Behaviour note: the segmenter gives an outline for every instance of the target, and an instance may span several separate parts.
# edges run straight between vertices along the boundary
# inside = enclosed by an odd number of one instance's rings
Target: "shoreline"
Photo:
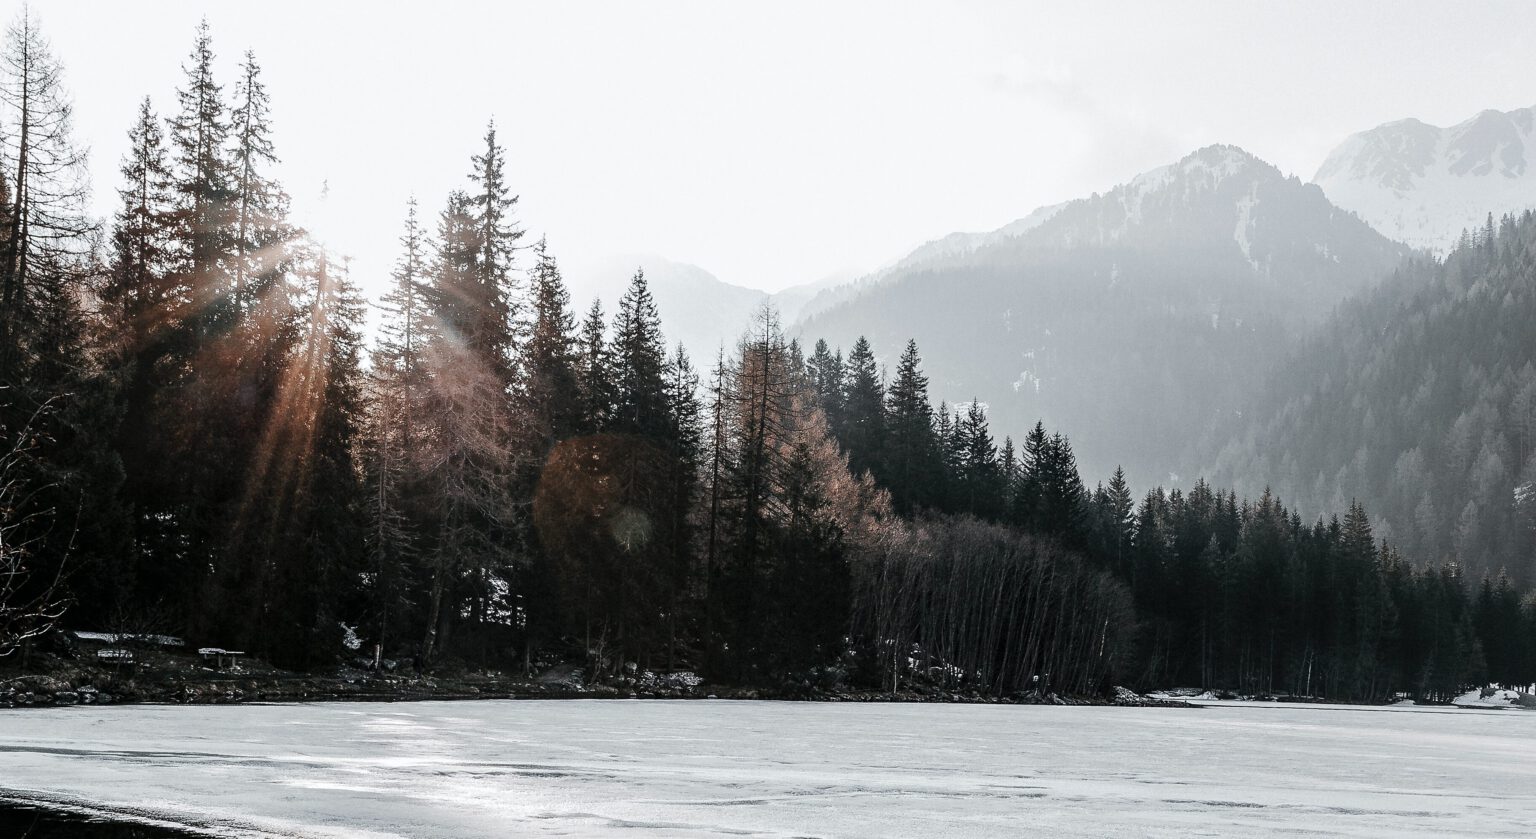
[[[764,686],[710,684],[692,671],[652,672],[628,665],[621,675],[588,683],[583,667],[571,662],[545,661],[538,676],[489,669],[449,668],[433,673],[384,671],[341,663],[327,670],[293,671],[273,667],[258,659],[245,659],[234,667],[211,666],[205,657],[144,645],[134,650],[130,665],[102,661],[89,644],[58,643],[49,651],[38,651],[26,662],[0,669],[0,709],[63,707],[79,705],[125,705],[296,704],[316,702],[396,702],[498,700],[623,699],[727,699],[807,702],[1164,707],[1203,707],[1202,699],[1229,699],[1276,706],[1315,704],[1377,708],[1393,702],[1355,702],[1286,695],[1242,697],[1229,692],[1179,688],[1140,693],[1118,686],[1106,694],[1078,696],[1032,691],[999,696],[914,680],[896,690],[831,687],[806,682]],[[1442,703],[1417,703],[1424,707],[1464,707],[1455,698]],[[1536,705],[1520,694],[1520,704]]]
[[[115,811],[104,807],[60,802],[0,789],[0,835],[25,837],[29,839],[204,839],[222,834],[161,819]],[[267,835],[256,831],[246,831],[250,836]]]
[[[1192,708],[1200,705],[1181,700],[1143,697],[1061,696],[1055,694],[1000,697],[966,693],[905,691],[892,692],[866,691],[805,692],[770,689],[710,686],[708,690],[681,692],[662,690],[626,690],[602,684],[585,689],[549,689],[536,685],[506,686],[472,690],[327,690],[322,687],[272,690],[267,684],[221,684],[216,687],[181,685],[126,695],[79,689],[53,693],[7,690],[0,679],[0,711],[88,706],[121,706],[292,705],[314,703],[378,703],[583,700],[765,701],[782,702],[876,704],[926,704]],[[93,696],[107,699],[81,699]]]
[[[1108,695],[1068,696],[1036,691],[1000,696],[915,681],[893,691],[830,687],[805,682],[766,686],[742,686],[708,683],[692,671],[652,672],[630,666],[622,675],[589,682],[582,666],[568,662],[545,662],[538,677],[486,669],[447,669],[433,673],[382,671],[344,664],[322,671],[291,671],[273,667],[258,659],[246,659],[234,667],[210,666],[208,660],[182,652],[142,647],[134,651],[131,664],[103,663],[88,645],[59,645],[54,650],[37,652],[24,665],[0,668],[0,709],[135,704],[184,705],[260,703],[440,701],[562,699],[727,699],[865,703],[874,702],[962,704],[1189,706],[1182,701],[1144,697],[1121,686]]]

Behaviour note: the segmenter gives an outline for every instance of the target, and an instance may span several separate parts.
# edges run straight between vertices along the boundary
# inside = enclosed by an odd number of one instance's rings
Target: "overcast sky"
[[[241,53],[255,50],[272,94],[281,177],[305,219],[328,178],[335,214],[326,235],[356,257],[357,278],[373,289],[392,261],[406,199],[414,193],[430,215],[463,179],[488,118],[500,125],[523,226],[566,262],[595,261],[610,253],[652,253],[702,266],[728,282],[774,290],[836,273],[870,269],[948,231],[992,229],[1043,205],[1102,190],[1209,142],[1234,143],[1306,179],[1333,145],[1354,131],[1408,115],[1447,125],[1483,109],[1536,105],[1536,17],[1526,2],[1179,2],[847,3],[487,2],[38,2],[32,3],[66,68],[76,104],[76,131],[90,145],[98,211],[112,212],[126,131],[144,94],[168,115],[199,17],[208,16],[227,93]]]

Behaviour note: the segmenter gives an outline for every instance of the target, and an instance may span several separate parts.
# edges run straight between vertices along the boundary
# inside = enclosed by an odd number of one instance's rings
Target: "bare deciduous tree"
[[[84,174],[85,153],[75,145],[72,135],[72,107],[63,84],[62,69],[29,10],[24,10],[8,28],[4,50],[0,54],[0,103],[6,130],[0,148],[0,165],[9,190],[4,245],[0,257],[0,361],[11,361],[5,357],[15,338],[16,318],[27,309],[28,289],[36,272],[61,267],[78,259],[86,251],[92,226],[83,208],[88,190]]]
[[[25,465],[30,448],[38,441],[34,428],[39,418],[52,407],[51,402],[38,409],[24,426],[15,433],[8,448],[0,454],[0,659],[12,654],[28,641],[50,631],[63,613],[67,603],[62,590],[64,564],[60,563],[50,574],[38,574],[30,563],[37,550],[52,533],[54,510],[35,506],[33,502],[43,487],[32,486],[26,478]]]

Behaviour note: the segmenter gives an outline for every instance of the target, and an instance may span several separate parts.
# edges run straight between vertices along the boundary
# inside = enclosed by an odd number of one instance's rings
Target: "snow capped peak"
[[[1458,175],[1483,175],[1495,173],[1507,178],[1517,178],[1524,173],[1526,166],[1526,142],[1530,137],[1530,109],[1508,113],[1486,110],[1472,119],[1450,129],[1448,136],[1447,150],[1451,173]],[[1523,133],[1517,115],[1525,116]]]
[[[1240,179],[1245,183],[1261,180],[1282,179],[1280,172],[1271,165],[1238,147],[1229,145],[1212,145],[1196,150],[1174,163],[1145,172],[1111,191],[1110,196],[1117,197],[1132,215],[1137,215],[1140,205],[1151,195],[1172,191],[1181,194],[1186,202],[1198,194],[1216,190],[1234,179]]]
[[[1414,178],[1422,175],[1426,168],[1434,162],[1441,129],[1426,124],[1416,119],[1405,119],[1385,124],[1370,131],[1353,135],[1331,153],[1314,178],[1314,182],[1322,184],[1343,178],[1378,181],[1384,187],[1400,190],[1410,188]]]
[[[1314,299],[1332,304],[1336,289],[1350,286],[1350,267],[1397,260],[1400,248],[1328,202],[1319,189],[1282,174],[1275,166],[1236,146],[1220,144],[1199,148],[1174,162],[1140,174],[1104,193],[1037,209],[1026,216],[988,233],[953,233],[927,243],[854,283],[818,295],[801,313],[804,319],[853,300],[875,287],[918,273],[933,274],[964,265],[1005,265],[1031,262],[1030,253],[1102,248],[1127,249],[1164,254],[1181,250],[1202,261],[1216,254],[1233,278],[1252,278],[1267,284],[1319,287]],[[1117,282],[1119,269],[1111,256],[1104,273]]]
[[[1130,223],[1139,223],[1143,203],[1170,190],[1176,190],[1188,200],[1197,194],[1214,190],[1235,178],[1242,177],[1245,182],[1282,177],[1273,166],[1236,146],[1217,144],[1198,149],[1175,163],[1152,169],[1113,189],[1106,195],[1037,208],[1027,215],[993,231],[983,233],[959,232],[928,242],[876,273],[880,275],[957,257],[964,257],[991,246],[1008,243],[1047,228],[1067,209],[1089,202],[1108,200],[1118,202],[1124,210]]]
[[[1068,204],[1073,211],[1063,213],[1041,229],[1035,238],[1046,237],[1058,245],[1070,246],[1121,243],[1173,234],[1174,230],[1218,218],[1228,218],[1225,229],[1246,260],[1253,264],[1249,235],[1260,214],[1257,210],[1261,185],[1283,184],[1286,180],[1276,167],[1233,145],[1211,145],[1198,149],[1173,163],[1144,172],[1104,194]]]
[[[1456,125],[1442,128],[1412,118],[1391,122],[1349,137],[1328,156],[1313,179],[1336,204],[1355,212],[1386,235],[1417,247],[1443,251],[1453,244],[1463,230],[1480,226],[1490,212],[1496,215],[1536,206],[1536,169],[1530,165],[1536,154],[1536,111],[1536,107],[1509,111],[1485,110]]]
[[[1175,166],[1186,175],[1204,175],[1220,180],[1246,173],[1254,172],[1279,176],[1279,171],[1269,164],[1235,145],[1215,144],[1196,150],[1185,157]]]

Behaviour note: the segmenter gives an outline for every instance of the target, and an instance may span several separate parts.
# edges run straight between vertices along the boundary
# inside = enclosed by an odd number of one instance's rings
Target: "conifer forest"
[[[1223,449],[1218,475],[1245,493],[1198,478],[1173,487],[1133,486],[1125,473],[1081,474],[1068,427],[995,425],[985,392],[959,403],[935,398],[917,340],[877,347],[861,336],[794,329],[771,304],[760,306],[734,340],[704,358],[671,341],[645,272],[637,270],[615,308],[573,298],[561,271],[560,230],[540,231],[539,208],[519,201],[518,171],[537,163],[508,157],[505,132],[542,130],[501,118],[455,147],[419,150],[462,162],[462,184],[448,194],[402,197],[389,277],[358,277],[351,258],[293,219],[287,187],[274,177],[280,149],[260,59],[246,52],[231,76],[214,63],[223,36],[205,23],[190,36],[179,83],[140,102],[116,184],[89,184],[63,63],[30,13],[10,24],[0,58],[0,657],[19,661],[57,629],[185,637],[189,645],[235,649],[297,672],[386,659],[413,673],[487,669],[530,674],[571,662],[597,680],[639,671],[695,671],[712,684],[758,687],[791,697],[847,689],[1019,697],[1032,693],[1086,697],[1172,686],[1361,702],[1446,701],[1476,684],[1536,684],[1536,600],[1528,545],[1498,540],[1516,514],[1506,487],[1435,469],[1384,444],[1392,414],[1307,438],[1347,396],[1309,401],[1303,373],[1293,403],[1269,406],[1274,424],[1310,410],[1316,423],[1286,431],[1330,472],[1369,444],[1370,456],[1351,467],[1403,488],[1388,510],[1401,522],[1426,504],[1508,524],[1446,532],[1443,515],[1388,532],[1343,481],[1335,511],[1304,516],[1274,487],[1250,484],[1266,444],[1249,436]],[[1409,262],[1400,289],[1356,305],[1355,317],[1443,305],[1433,295],[1536,271],[1536,215],[1495,218],[1442,261]],[[1483,377],[1490,427],[1522,423],[1509,462],[1524,462],[1535,423],[1527,365]],[[1407,350],[1371,366],[1354,393],[1404,387]],[[1319,371],[1363,357],[1346,328],[1310,356]],[[88,212],[90,189],[116,192],[110,219]],[[1531,324],[1510,322],[1499,340],[1529,347]],[[1460,414],[1448,408],[1432,420],[1449,430]],[[388,291],[367,299],[363,279]]]

